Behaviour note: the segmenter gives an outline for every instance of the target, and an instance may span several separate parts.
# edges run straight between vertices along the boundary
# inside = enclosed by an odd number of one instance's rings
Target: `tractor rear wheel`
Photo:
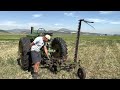
[[[51,42],[51,48],[56,51],[53,53],[52,54],[53,57],[56,58],[61,59],[65,61],[67,58],[67,47],[66,43],[62,38],[58,37],[54,38]]]
[[[30,63],[30,58],[31,60],[30,55],[30,43],[31,43],[29,38],[25,37],[24,37],[20,39],[19,44],[19,58],[20,56],[19,64],[24,71],[25,69],[25,71],[29,69]]]

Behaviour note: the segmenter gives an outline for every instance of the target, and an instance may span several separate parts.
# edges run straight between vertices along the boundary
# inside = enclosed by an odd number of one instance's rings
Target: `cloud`
[[[75,15],[75,12],[71,12],[69,13],[64,13],[65,16],[75,17],[79,17]]]
[[[60,26],[64,24],[55,23],[57,24],[53,24],[56,26]]]
[[[22,28],[28,29],[29,28],[32,26],[38,28],[42,25],[44,25],[42,23],[30,22],[23,24],[25,23],[20,23],[13,21],[2,21],[4,22],[0,22],[0,29],[9,29]]]
[[[24,25],[25,24],[20,24],[14,21],[2,21],[4,22],[0,22],[0,29],[8,29],[6,30],[11,29],[13,29],[21,27],[21,29]]]
[[[32,23],[27,23],[28,26],[38,26],[42,24],[38,23],[34,23],[30,22]]]
[[[95,18],[88,18],[89,21],[91,21],[99,23],[104,23],[109,22],[107,20]]]
[[[4,25],[11,26],[16,26],[17,25],[15,21],[3,21],[5,22],[1,22],[0,25]]]
[[[69,16],[74,16],[74,13],[64,13],[64,15]]]
[[[116,21],[111,21],[110,24],[120,24],[120,21],[114,22]]]
[[[64,25],[60,23],[56,23],[50,26],[52,27],[49,28],[55,29],[53,30],[59,29],[64,27]]]
[[[100,14],[109,14],[113,13],[113,11],[99,11]]]
[[[120,24],[120,21],[113,21],[104,19],[92,18],[87,18],[87,20],[92,21],[98,23],[105,23],[112,24],[116,24],[116,25]]]
[[[40,23],[42,22],[38,23],[40,22],[34,22],[22,23],[14,21],[1,21],[0,24],[0,29],[6,30],[15,29],[30,29],[31,26],[35,27],[37,31],[38,28],[42,28],[40,27],[47,29],[45,30],[50,30],[51,29],[56,30],[62,28],[71,28],[68,26],[64,26],[64,24],[60,23],[56,23],[51,25],[46,23]]]
[[[42,14],[36,14],[32,15],[35,19],[36,18],[43,16]]]

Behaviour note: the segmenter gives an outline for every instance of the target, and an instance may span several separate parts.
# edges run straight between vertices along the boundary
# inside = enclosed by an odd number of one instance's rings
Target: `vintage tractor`
[[[16,60],[18,60],[18,64],[20,65],[23,70],[27,70],[29,71],[31,69],[32,63],[30,52],[30,43],[38,36],[43,36],[47,34],[51,36],[53,36],[53,33],[51,33],[47,32],[44,28],[39,28],[38,30],[34,30],[34,27],[31,27],[31,34],[27,35],[25,36],[27,37],[24,37],[20,38],[19,43],[19,47],[18,54],[19,58]],[[47,43],[46,44],[49,54],[49,56],[53,59],[54,57],[54,59],[56,58],[57,60],[60,59],[64,61],[67,59],[67,47],[66,43],[62,38],[58,37],[54,38],[53,38]],[[44,63],[49,64],[45,61],[48,61],[43,49],[42,47],[41,49],[41,55],[43,59],[41,62],[41,64],[46,64]],[[50,63],[52,63],[51,61]]]
[[[48,49],[50,59],[47,58],[44,52],[43,48],[41,48],[41,55],[43,59],[42,58],[41,64],[44,65],[40,68],[46,68],[51,69],[49,70],[56,74],[61,70],[71,71],[73,69],[77,70],[76,73],[77,76],[81,79],[85,79],[86,75],[85,71],[83,67],[81,67],[80,63],[80,59],[78,62],[77,58],[78,52],[79,39],[80,35],[81,23],[82,21],[88,23],[86,24],[90,23],[94,23],[92,22],[90,22],[83,19],[82,19],[80,20],[79,21],[78,31],[77,33],[75,49],[74,60],[74,62],[70,63],[66,63],[68,51],[67,53],[67,47],[66,43],[61,37],[57,37],[53,38],[47,43],[46,44],[46,45]],[[19,54],[18,52],[19,58],[16,60],[18,60],[18,64],[20,65],[23,70],[27,70],[32,72],[32,62],[30,52],[30,43],[38,36],[43,36],[47,34],[50,34],[48,35],[53,36],[53,33],[50,33],[45,30],[46,29],[40,28],[38,30],[34,30],[33,26],[32,28],[31,26],[31,34],[27,35],[26,37],[20,38],[19,43]]]

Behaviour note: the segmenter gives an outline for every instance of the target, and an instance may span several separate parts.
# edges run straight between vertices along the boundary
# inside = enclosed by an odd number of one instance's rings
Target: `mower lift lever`
[[[77,55],[78,51],[79,39],[80,35],[81,23],[83,21],[89,25],[88,23],[95,23],[93,22],[87,21],[83,19],[81,19],[80,18],[79,23],[78,29],[76,42],[75,53],[74,58],[74,62],[77,62]],[[91,25],[90,24],[90,26],[91,26]]]

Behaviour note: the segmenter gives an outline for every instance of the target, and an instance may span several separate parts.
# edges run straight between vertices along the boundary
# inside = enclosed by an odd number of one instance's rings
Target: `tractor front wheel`
[[[57,37],[53,39],[51,43],[51,48],[56,51],[53,53],[52,52],[52,56],[55,58],[62,59],[65,61],[67,58],[67,47],[66,43],[62,38],[58,37]]]

